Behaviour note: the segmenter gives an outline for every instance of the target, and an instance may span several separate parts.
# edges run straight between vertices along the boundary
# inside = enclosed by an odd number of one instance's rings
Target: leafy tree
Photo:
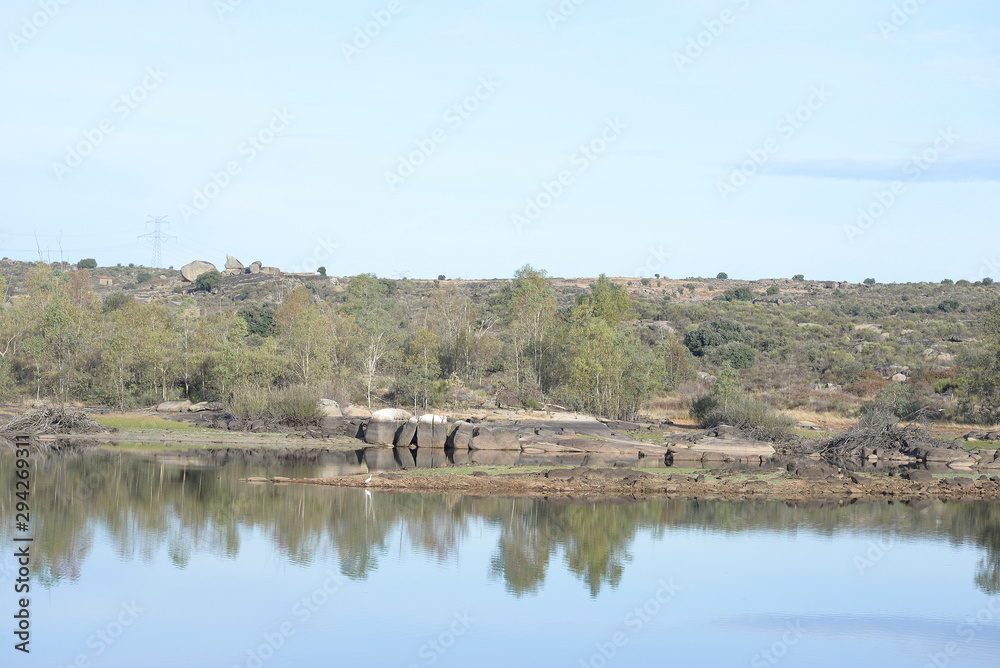
[[[694,379],[696,374],[696,361],[688,348],[682,344],[675,335],[670,334],[655,343],[654,352],[662,362],[663,368],[663,389],[670,391],[674,390],[684,382]]]
[[[195,281],[195,285],[196,289],[208,292],[212,292],[222,284],[222,274],[216,270],[212,270],[204,273],[197,277]]]
[[[147,272],[139,272],[136,277],[136,283],[140,284],[148,282],[152,279],[152,275]]]
[[[718,279],[722,279],[724,280],[729,278],[727,273],[725,272],[719,272],[716,277]]]
[[[771,296],[775,295],[780,294],[781,290],[778,286],[773,286],[773,285],[768,287],[766,291],[766,295]]]
[[[246,323],[247,329],[249,334],[255,334],[261,337],[266,338],[273,335],[274,331],[274,319],[276,308],[274,304],[266,302],[247,302],[242,305],[237,312],[237,316],[243,319]]]
[[[937,308],[941,311],[948,312],[957,311],[961,306],[959,301],[952,299],[948,299],[950,300],[945,300],[939,303]]]
[[[526,265],[517,270],[507,306],[509,312],[516,381],[519,388],[525,380],[529,380],[545,391],[551,378],[553,360],[549,356],[555,341],[554,325],[557,308],[556,296],[547,272]]]
[[[326,320],[318,305],[313,303],[312,293],[303,286],[299,286],[288,295],[274,316],[274,321],[279,327],[282,342],[291,360],[294,371],[301,383],[307,386],[328,368],[330,344]],[[245,333],[235,337],[236,343],[241,343],[249,332],[245,319],[237,318]]]
[[[873,278],[865,278],[863,282],[866,285],[875,285],[877,281]]]
[[[578,308],[584,309],[588,314],[601,319],[613,326],[617,325],[627,318],[632,309],[631,301],[624,287],[611,281],[602,273],[595,284],[591,284],[589,294],[580,296],[577,300]]]
[[[316,269],[317,273],[323,276],[327,276],[327,270],[325,266],[320,266]]]
[[[720,346],[733,342],[741,342],[751,346],[754,342],[753,334],[741,323],[726,319],[720,318],[702,324],[685,335],[684,343],[695,356],[703,356],[709,348]]]
[[[804,275],[800,273],[793,276],[792,280],[800,282],[805,280],[805,279]]]
[[[757,359],[757,351],[752,347],[741,341],[733,341],[716,347],[710,348],[708,352],[708,358],[714,363],[722,365],[729,364],[732,368],[744,370],[752,368],[755,364]]]
[[[434,332],[426,328],[417,331],[408,347],[408,352],[405,363],[407,393],[412,399],[415,412],[420,405],[426,410],[434,393],[441,370],[439,364],[440,342]]]
[[[587,411],[604,416],[621,419],[635,419],[643,404],[651,397],[663,375],[662,360],[651,355],[649,349],[643,346],[633,332],[616,328],[601,318],[591,318],[586,322],[578,325],[571,339],[577,342],[570,368],[570,388],[577,404]]]
[[[344,311],[354,319],[358,326],[360,341],[358,363],[365,378],[368,407],[372,407],[372,397],[379,377],[394,360],[399,348],[399,321],[394,312],[394,303],[386,297],[388,287],[373,274],[361,274],[350,279],[347,287]]]
[[[97,267],[97,261],[93,258],[86,258],[81,260],[77,263],[77,267],[81,269],[93,269]]]
[[[726,290],[720,298],[724,301],[753,301],[755,295],[752,289],[748,286],[742,286],[732,289]]]
[[[955,282],[951,279],[947,278],[941,281],[942,286],[943,285],[951,285]]]
[[[104,313],[110,313],[120,309],[135,301],[132,295],[122,292],[116,292],[107,296],[103,303],[103,309]]]

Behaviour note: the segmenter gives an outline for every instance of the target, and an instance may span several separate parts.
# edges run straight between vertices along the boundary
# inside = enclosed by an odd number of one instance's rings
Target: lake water
[[[997,666],[1000,662],[1000,506],[996,504],[859,504],[842,507],[795,507],[781,503],[728,504],[717,502],[671,501],[603,505],[339,489],[326,487],[251,485],[237,481],[247,475],[316,475],[316,467],[196,466],[116,453],[36,461],[31,501],[34,526],[30,657],[14,651],[13,461],[0,457],[0,477],[4,482],[0,559],[1,665],[163,667],[456,666]]]

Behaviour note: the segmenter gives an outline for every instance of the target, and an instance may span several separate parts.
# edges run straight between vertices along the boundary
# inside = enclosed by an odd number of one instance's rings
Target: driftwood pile
[[[53,408],[45,408],[15,418],[5,425],[0,426],[0,433],[24,433],[37,435],[42,434],[73,434],[106,433],[118,430],[103,426],[81,411],[72,412]]]

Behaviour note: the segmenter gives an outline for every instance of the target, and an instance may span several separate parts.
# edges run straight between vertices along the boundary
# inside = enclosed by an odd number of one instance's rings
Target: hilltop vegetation
[[[220,276],[194,284],[181,282],[176,271],[136,267],[82,268],[3,260],[0,267],[9,301],[0,311],[0,398],[8,401],[27,397],[92,403],[124,409],[179,398],[228,401],[241,389],[301,386],[341,402],[423,408],[469,405],[539,406],[553,404],[608,417],[630,419],[643,414],[686,414],[694,398],[706,395],[720,369],[732,369],[737,388],[778,409],[800,408],[851,417],[896,379],[907,403],[937,417],[993,422],[996,418],[998,317],[989,315],[998,293],[990,280],[908,284],[813,282],[802,278],[748,282],[723,278],[557,279],[526,265],[513,278],[480,281],[383,279],[368,274],[347,278],[307,275]],[[112,277],[112,286],[99,285],[99,276]]]

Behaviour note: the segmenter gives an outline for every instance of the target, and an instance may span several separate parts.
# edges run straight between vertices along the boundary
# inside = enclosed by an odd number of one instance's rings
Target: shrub
[[[207,292],[211,292],[218,288],[222,282],[222,275],[216,270],[203,273],[195,279],[195,286],[198,290],[202,290]]]
[[[954,284],[958,287],[971,287],[972,283],[965,279],[961,279]]]
[[[721,297],[722,300],[727,301],[752,301],[755,296],[753,290],[748,286],[742,286],[737,288],[726,290]]]
[[[136,283],[140,284],[149,282],[152,278],[151,274],[147,272],[140,272],[136,277]]]
[[[122,292],[116,292],[109,295],[103,302],[103,313],[110,313],[124,307],[135,300],[132,296]]]
[[[791,436],[790,428],[795,424],[791,417],[777,411],[765,402],[749,394],[741,393],[725,400],[714,394],[704,395],[693,400],[689,416],[703,428],[709,428],[724,424],[730,425],[744,431],[750,436],[759,440],[788,440]]]
[[[93,258],[86,258],[81,260],[77,263],[77,267],[81,269],[93,269],[97,267],[97,261]]]
[[[316,269],[317,273],[323,276],[327,276],[327,270],[325,266],[321,266]]]
[[[981,280],[981,284],[984,286],[989,286],[993,285],[994,281],[995,280],[990,277],[985,277]]]
[[[876,283],[875,279],[873,278],[865,278],[863,282],[866,285],[875,285]]]
[[[725,272],[719,272],[715,278],[725,280],[729,278],[727,273]]]
[[[684,338],[684,343],[694,355],[701,356],[705,354],[708,348],[724,345],[733,342],[742,342],[751,346],[754,342],[754,337],[741,323],[734,321],[721,318],[701,324],[694,330],[687,333]]]
[[[943,285],[951,285],[955,282],[951,279],[946,278],[941,281],[942,286]]]
[[[937,394],[943,394],[954,391],[959,388],[959,384],[957,380],[953,378],[944,378],[936,381],[934,385],[934,392]]]
[[[439,275],[438,275],[437,279],[438,281],[442,281],[446,280],[446,276],[443,274]]]
[[[919,410],[921,406],[912,387],[899,383],[891,383],[876,392],[871,402],[865,405],[862,410],[863,417],[866,413],[877,413],[886,411],[899,419],[905,419],[912,418]]]
[[[767,288],[766,293],[769,296],[780,294],[781,291],[779,287],[775,286],[771,286]]]
[[[952,299],[950,300],[945,300],[938,304],[938,308],[940,311],[949,312],[955,311],[960,309],[961,305],[957,300]]]
[[[237,316],[241,318],[246,322],[248,333],[260,336],[265,338],[272,335],[274,324],[274,316],[277,308],[271,303],[250,302],[241,306],[237,312]]]
[[[733,341],[722,345],[710,348],[707,354],[709,360],[717,364],[721,365],[728,362],[733,368],[743,370],[752,368],[755,364],[757,359],[757,351],[752,347],[741,341]]]
[[[260,387],[246,383],[235,388],[231,397],[226,403],[226,408],[233,416],[246,420],[256,420],[269,419],[283,421],[303,422],[320,416],[319,395],[315,389],[302,385],[293,385],[282,389]]]
[[[804,275],[802,274],[797,274],[795,275],[794,275],[792,280],[797,281],[804,281]]]

